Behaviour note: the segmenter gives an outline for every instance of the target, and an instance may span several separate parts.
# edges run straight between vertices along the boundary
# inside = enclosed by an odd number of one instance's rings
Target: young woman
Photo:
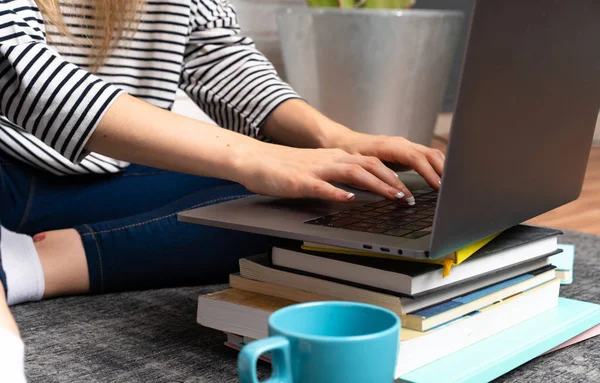
[[[238,258],[264,251],[269,240],[260,236],[176,222],[177,212],[257,193],[286,197],[313,197],[343,202],[352,200],[352,194],[329,183],[353,184],[391,199],[402,198],[414,204],[411,193],[381,160],[413,167],[435,188],[439,187],[444,158],[441,153],[398,137],[382,137],[356,133],[328,119],[300,99],[278,76],[270,62],[256,50],[251,40],[240,35],[235,12],[228,0],[35,0],[7,0],[0,2],[0,216],[2,226],[2,253],[9,304],[68,294],[97,293],[220,282],[236,267]],[[177,89],[183,89],[221,128],[182,117],[170,112]]]

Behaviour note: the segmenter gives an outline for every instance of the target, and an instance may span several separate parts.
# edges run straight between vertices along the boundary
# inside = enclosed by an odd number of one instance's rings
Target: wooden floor
[[[594,145],[591,152],[581,197],[576,201],[538,217],[528,222],[532,224],[545,226],[568,230],[572,230],[590,233],[600,235],[600,143]],[[448,136],[446,127],[449,125],[449,117],[443,117],[438,124],[436,131],[444,140]],[[445,151],[445,144],[435,139],[432,146]]]

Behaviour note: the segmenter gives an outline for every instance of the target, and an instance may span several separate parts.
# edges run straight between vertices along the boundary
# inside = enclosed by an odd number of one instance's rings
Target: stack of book
[[[198,323],[227,333],[226,345],[238,349],[251,340],[268,337],[268,315],[281,308],[300,302],[339,300],[368,303],[387,308],[398,314],[402,321],[401,341],[396,376],[398,378],[557,307],[560,283],[549,257],[561,252],[558,243],[560,232],[552,229],[520,225],[501,233],[459,265],[452,268],[450,274],[444,277],[444,266],[438,263],[424,263],[395,258],[383,258],[377,254],[358,253],[311,244],[288,242],[272,247],[269,253],[240,260],[240,272],[230,276],[230,289],[199,297]]]

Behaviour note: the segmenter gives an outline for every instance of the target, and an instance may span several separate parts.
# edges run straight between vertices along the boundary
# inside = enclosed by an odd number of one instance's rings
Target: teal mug
[[[238,356],[238,373],[242,383],[258,383],[257,372],[257,360],[265,353],[271,353],[272,361],[272,376],[265,382],[274,383],[330,383],[334,382],[355,383],[393,383],[400,337],[400,320],[396,314],[383,308],[365,304],[346,302],[316,302],[290,306],[273,313],[269,319],[269,338],[255,341],[244,347]]]

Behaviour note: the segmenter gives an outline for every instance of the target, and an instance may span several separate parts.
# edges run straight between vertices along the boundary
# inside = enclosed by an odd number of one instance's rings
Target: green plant
[[[399,9],[410,8],[415,2],[415,0],[307,0],[309,6],[314,7],[328,7],[351,8],[380,9]]]

